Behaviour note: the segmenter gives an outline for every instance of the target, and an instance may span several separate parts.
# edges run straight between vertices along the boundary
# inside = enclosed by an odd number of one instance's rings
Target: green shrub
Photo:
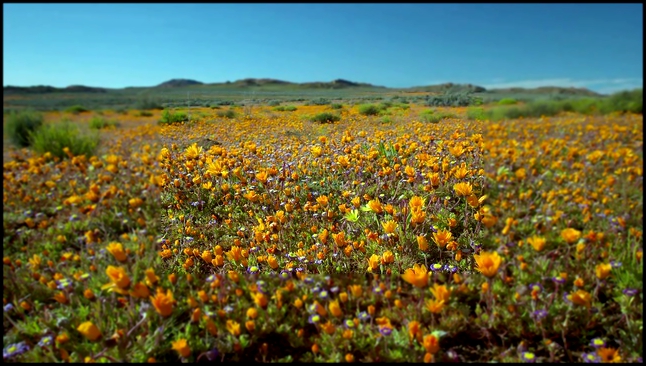
[[[359,113],[366,116],[378,115],[380,113],[381,109],[378,105],[372,104],[360,104],[358,108]]]
[[[114,127],[118,127],[118,122],[110,120],[100,117],[93,117],[89,122],[89,127],[92,129],[101,129]]]
[[[148,95],[141,97],[137,102],[135,106],[136,109],[145,110],[152,110],[156,109],[160,110],[163,109],[163,108],[160,101],[159,100]]]
[[[172,112],[167,109],[166,109],[162,111],[162,113],[161,120],[157,123],[162,124],[170,124],[188,122],[188,115],[184,112]]]
[[[457,107],[463,106],[478,105],[482,105],[482,98],[474,97],[467,93],[448,93],[441,95],[428,97],[426,103],[429,106]]]
[[[280,106],[281,102],[280,101],[272,100],[268,102],[268,106],[273,106],[271,107]]]
[[[77,126],[68,121],[64,121],[59,123],[42,126],[32,136],[33,139],[32,146],[35,152],[42,154],[49,152],[54,156],[63,159],[68,157],[64,150],[66,146],[70,151],[74,156],[84,155],[88,157],[92,156],[96,150],[99,140],[97,135],[90,135],[82,134]]]
[[[218,117],[221,117],[231,119],[235,118],[237,115],[237,114],[234,110],[230,109],[227,110],[215,112]]]
[[[329,112],[325,112],[312,116],[310,120],[313,122],[322,123],[320,124],[327,123],[331,123],[336,122],[340,120],[340,116]]]
[[[27,110],[21,112],[11,111],[6,115],[4,125],[5,131],[6,131],[11,142],[18,147],[28,147],[31,143],[31,134],[41,127],[43,123],[43,115],[33,110]]]
[[[605,114],[615,112],[627,112],[639,114],[643,114],[643,89],[634,89],[636,90],[618,92],[611,95],[604,100],[600,107],[601,111]]]
[[[334,103],[329,106],[333,109],[342,109],[343,107],[343,105],[339,103]]]
[[[274,111],[287,111],[292,112],[297,110],[297,107],[290,105],[286,106],[278,106],[273,108]]]
[[[451,113],[445,112],[439,112],[437,113],[433,110],[425,110],[421,112],[420,112],[419,116],[421,121],[427,123],[439,123],[441,120],[449,118],[456,118],[457,116]]]
[[[470,120],[477,120],[484,121],[489,119],[488,115],[487,114],[483,108],[479,107],[469,107],[467,110],[467,118]]]
[[[392,124],[393,122],[393,121],[392,117],[388,116],[383,116],[381,119],[381,123],[386,124]]]
[[[497,104],[500,105],[514,105],[518,103],[518,102],[516,99],[512,98],[504,98],[500,100],[499,100]]]
[[[142,117],[149,117],[153,116],[153,113],[148,111],[143,110],[139,112],[139,116]]]
[[[326,105],[330,104],[330,101],[328,99],[322,98],[318,98],[310,100],[310,104],[313,105]]]
[[[66,112],[74,114],[77,114],[88,111],[89,110],[80,105],[75,105],[70,107],[69,107],[64,111]]]

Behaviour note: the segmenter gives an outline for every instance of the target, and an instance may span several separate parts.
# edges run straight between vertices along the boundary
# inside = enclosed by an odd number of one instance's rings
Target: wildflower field
[[[162,111],[144,114],[102,112],[102,117],[119,123],[89,125],[97,112],[46,112],[43,126],[54,126],[64,116],[83,133],[98,131],[99,145],[91,156],[75,154],[69,146],[59,146],[60,154],[5,145],[3,165],[3,360],[29,362],[309,361],[314,362],[641,362],[643,355],[643,115],[634,114],[585,115],[565,112],[551,117],[510,119],[496,121],[466,119],[466,107],[438,108],[444,114],[439,122],[420,119],[421,105],[393,109],[390,118],[360,114],[356,106],[315,105],[275,110],[265,106],[248,107],[246,113],[228,114],[209,108],[193,108],[191,122],[158,124]],[[325,111],[339,120],[309,117]]]

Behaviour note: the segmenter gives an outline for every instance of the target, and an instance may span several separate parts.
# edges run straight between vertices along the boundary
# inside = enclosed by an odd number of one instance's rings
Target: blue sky
[[[604,93],[643,86],[643,4],[4,4],[3,61],[4,85],[49,85],[60,87],[77,84],[113,88],[132,86],[152,86],[173,78],[193,79],[207,83],[248,78],[272,78],[295,82],[328,81],[339,78],[391,87],[406,87],[450,82],[475,84],[490,88],[515,86],[532,87],[549,85],[584,87]]]

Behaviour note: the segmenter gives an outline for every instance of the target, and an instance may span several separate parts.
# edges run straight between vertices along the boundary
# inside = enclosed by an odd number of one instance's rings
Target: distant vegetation
[[[162,111],[161,119],[158,124],[170,124],[188,122],[188,117],[187,113],[178,111],[176,112],[166,109]]]
[[[43,125],[43,115],[37,112],[31,110],[21,111],[22,112],[10,111],[5,117],[4,128],[11,142],[18,147],[26,147],[30,146],[32,141],[31,134]]]
[[[331,123],[336,122],[340,120],[340,116],[339,115],[328,112],[322,112],[311,117],[311,121],[323,124],[326,123]]]
[[[92,135],[81,132],[77,125],[65,120],[58,123],[45,125],[35,131],[33,135],[32,147],[34,151],[40,154],[44,154],[48,153],[60,159],[64,159],[73,156],[77,156],[84,155],[88,157],[92,156],[96,150],[100,138],[96,135]]]

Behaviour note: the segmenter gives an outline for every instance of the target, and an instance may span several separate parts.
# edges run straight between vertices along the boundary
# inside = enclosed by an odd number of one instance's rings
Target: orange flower
[[[432,293],[436,300],[445,301],[443,302],[448,302],[450,296],[450,292],[445,285],[439,285],[436,282],[430,290],[431,294]]]
[[[178,354],[182,357],[187,357],[191,354],[191,350],[187,343],[187,340],[182,338],[182,339],[177,340],[172,342],[172,349],[178,352]]]
[[[419,265],[415,264],[413,268],[408,268],[402,276],[405,281],[419,288],[426,286],[428,281],[428,271],[424,265]]]
[[[418,196],[414,196],[410,198],[409,205],[412,210],[417,208],[418,209],[423,209],[424,207],[425,201],[422,197]]]
[[[394,255],[391,251],[387,251],[382,254],[381,264],[389,264],[394,262]]]
[[[139,282],[134,285],[134,289],[130,291],[130,295],[136,298],[140,298],[144,299],[149,297],[150,296],[150,292],[148,288],[144,283],[140,282]]]
[[[97,326],[91,322],[87,321],[79,325],[77,329],[83,336],[91,341],[94,341],[101,337],[101,333]]]
[[[434,300],[430,299],[426,301],[426,307],[431,313],[438,314],[441,312],[445,304],[445,301],[441,300],[434,299]]]
[[[426,237],[422,236],[418,236],[416,237],[419,250],[424,251],[426,251],[428,248],[428,243]]]
[[[268,299],[266,295],[260,292],[259,292],[252,294],[253,299],[257,306],[258,306],[264,309],[265,308],[266,308],[268,303]]]
[[[126,289],[130,284],[130,279],[127,273],[125,268],[121,267],[116,267],[109,265],[106,270],[106,273],[114,285],[115,285],[120,289]]]
[[[481,272],[485,276],[490,278],[496,275],[500,265],[502,263],[502,259],[497,252],[481,252],[481,254],[473,255],[477,265],[476,269]]]
[[[166,317],[170,316],[172,314],[174,302],[175,302],[171,291],[172,290],[168,289],[165,294],[162,289],[158,288],[155,296],[150,298],[152,303],[156,310],[161,316]]]
[[[591,294],[583,290],[580,289],[568,295],[568,299],[573,303],[577,305],[584,306],[589,308],[591,305]]]
[[[571,228],[567,228],[561,231],[561,237],[569,244],[571,244],[578,241],[581,236],[581,232],[578,230]]]
[[[367,205],[368,205],[368,208],[374,212],[379,214],[383,212],[383,208],[378,198],[369,201]]]
[[[601,359],[602,362],[607,363],[620,363],[622,359],[621,358],[617,349],[611,348],[602,347],[597,350],[597,353]]]
[[[456,183],[453,187],[454,191],[460,196],[468,196],[472,194],[473,190],[471,183],[467,182],[459,182],[461,183]]]
[[[342,311],[340,306],[338,300],[333,300],[328,304],[328,308],[331,314],[336,317],[339,317],[343,315],[343,311]]]
[[[408,331],[410,340],[421,338],[422,333],[421,330],[421,324],[417,321],[411,321],[408,325]]]
[[[448,230],[441,229],[434,233],[433,234],[433,239],[437,245],[438,247],[443,248],[447,245],[446,244],[450,242],[452,238],[452,233]]]
[[[433,354],[437,353],[439,350],[439,341],[435,335],[431,334],[432,335],[428,335],[424,336],[423,341],[423,346],[426,350],[428,353]]]
[[[606,278],[610,275],[612,268],[611,264],[607,263],[603,263],[598,265],[595,267],[595,273],[598,278],[602,280]]]

